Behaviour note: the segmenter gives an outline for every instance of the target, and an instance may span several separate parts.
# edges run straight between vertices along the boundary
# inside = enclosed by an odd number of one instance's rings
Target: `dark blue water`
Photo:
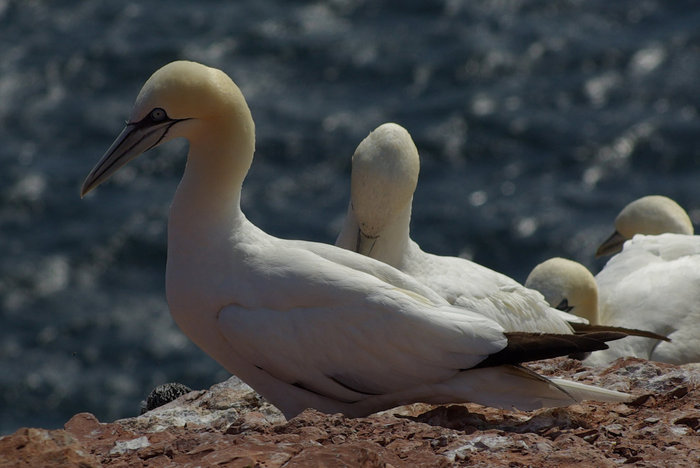
[[[77,196],[82,179],[120,131],[142,82],[159,66],[184,57],[224,69],[239,84],[247,98],[257,124],[257,155],[244,188],[244,210],[258,226],[278,236],[333,242],[345,210],[349,187],[349,159],[356,145],[371,129],[386,121],[396,121],[410,130],[422,155],[422,170],[414,205],[413,236],[428,252],[467,256],[522,281],[533,264],[555,255],[568,256],[597,270],[593,249],[608,233],[615,214],[628,201],[651,192],[670,195],[690,211],[695,224],[700,220],[700,7],[694,1],[388,1],[338,0],[323,2],[253,0],[245,1],[155,2],[0,0],[0,399],[0,434],[25,426],[59,427],[76,411],[91,411],[104,421],[137,414],[139,401],[157,384],[175,380],[200,389],[226,378],[228,374],[195,347],[173,326],[164,298],[167,209],[184,164],[185,144],[170,143],[135,161],[84,201]]]

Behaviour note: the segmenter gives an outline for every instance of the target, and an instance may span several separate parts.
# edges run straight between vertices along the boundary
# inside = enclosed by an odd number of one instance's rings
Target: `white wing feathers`
[[[544,298],[539,292],[526,288],[509,277],[462,258],[437,256],[420,251],[419,262],[406,264],[406,273],[419,279],[426,285],[432,288],[451,303],[471,310],[475,310],[502,325],[506,331],[517,331],[563,333],[573,332],[568,322],[588,323],[586,320],[548,306]]]
[[[587,362],[600,364],[609,362],[621,356],[630,355],[677,364],[700,361],[700,260],[700,237],[670,233],[654,236],[636,235],[633,239],[626,242],[622,251],[610,259],[602,271],[596,276],[599,292],[599,310],[601,322],[607,324],[648,330],[670,337],[672,342],[660,342],[642,338],[632,337],[610,345],[610,349],[592,355]]]
[[[342,401],[355,401],[368,395],[390,393],[424,384],[431,384],[449,379],[461,369],[470,368],[505,346],[506,340],[499,327],[477,315],[447,308],[433,312],[422,310],[414,299],[397,290],[392,294],[376,294],[360,299],[338,297],[338,305],[311,306],[282,310],[257,308],[253,310],[231,304],[220,311],[219,318],[222,333],[229,342],[234,343],[245,359],[281,380]]]
[[[220,310],[218,320],[220,332],[244,360],[283,382],[309,391],[337,402],[337,408],[349,415],[364,415],[384,408],[417,401],[440,403],[471,401],[497,407],[529,409],[564,405],[586,398],[620,401],[628,397],[623,394],[576,384],[577,395],[569,394],[566,383],[557,384],[517,367],[507,366],[479,369],[470,369],[488,356],[503,349],[508,343],[501,326],[480,314],[446,304],[436,305],[416,293],[397,286],[366,272],[320,258],[312,252],[302,249],[286,249],[284,261],[265,258],[265,281],[251,284],[265,284],[266,292],[254,291],[255,304],[230,304]],[[286,306],[280,308],[277,296],[284,297]]]

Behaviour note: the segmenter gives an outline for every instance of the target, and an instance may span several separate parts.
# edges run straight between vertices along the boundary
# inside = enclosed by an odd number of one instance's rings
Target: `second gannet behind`
[[[386,123],[373,130],[358,146],[352,158],[351,197],[343,227],[336,240],[336,245],[382,261],[410,275],[439,294],[452,304],[476,311],[497,322],[508,331],[520,331],[562,333],[572,333],[572,323],[586,323],[581,318],[550,307],[538,292],[526,288],[507,276],[463,258],[433,255],[425,252],[410,237],[410,221],[413,195],[417,184],[420,165],[418,152],[409,133],[402,127],[393,123]]]
[[[620,251],[625,241],[632,239],[636,234],[649,235],[656,235],[666,233],[674,233],[684,235],[693,235],[694,231],[692,223],[686,211],[673,200],[665,196],[655,195],[650,195],[635,200],[624,207],[615,219],[615,230],[612,235],[601,244],[597,250],[596,256],[612,255]]]
[[[629,337],[610,344],[609,349],[594,353],[586,360],[587,364],[605,365],[618,358],[630,356],[676,364],[700,362],[700,242],[693,237],[673,234],[655,236],[637,236],[625,244],[624,250],[613,258],[595,278],[583,265],[567,259],[552,258],[536,266],[526,280],[526,285],[543,293],[550,304],[559,304],[597,324],[646,330],[668,338],[662,341],[659,337]]]
[[[172,317],[185,334],[209,355],[291,417],[309,407],[325,412],[359,416],[411,402],[441,403],[470,401],[497,407],[529,409],[565,405],[583,399],[626,401],[630,395],[558,379],[548,379],[512,364],[579,351],[606,348],[604,341],[620,338],[621,334],[601,333],[586,336],[507,333],[496,322],[467,309],[454,307],[407,275],[381,262],[330,246],[279,239],[267,234],[249,222],[240,209],[242,183],[254,157],[254,121],[241,91],[224,72],[197,63],[180,61],[163,66],[148,79],[138,96],[127,126],[86,178],[81,193],[86,194],[139,154],[179,136],[190,141],[186,167],[173,201],[168,222],[168,254],[166,274],[166,295]]]

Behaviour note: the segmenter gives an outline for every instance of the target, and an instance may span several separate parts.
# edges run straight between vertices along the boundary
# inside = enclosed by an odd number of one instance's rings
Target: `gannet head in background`
[[[229,130],[236,139],[238,147],[243,147],[241,154],[250,153],[250,161],[239,161],[244,176],[251,163],[254,146],[254,124],[248,107],[240,90],[224,72],[194,62],[178,61],[167,64],[154,73],[143,86],[137,98],[127,125],[84,181],[81,191],[82,197],[103,182],[131,160],[150,149],[174,138],[184,137],[199,147],[208,147],[207,139],[220,130]]]
[[[692,223],[686,211],[670,198],[657,195],[641,197],[624,207],[615,220],[615,232],[599,246],[595,256],[612,255],[622,250],[624,242],[632,238],[635,234],[654,235],[670,233],[693,235],[694,231]]]
[[[351,195],[351,210],[357,223],[357,252],[366,255],[370,255],[373,245],[382,234],[402,213],[410,215],[413,194],[416,188],[420,166],[417,148],[407,130],[394,123],[385,123],[374,130],[359,144],[352,158]]]
[[[595,279],[588,269],[576,262],[562,258],[556,257],[539,264],[534,268],[526,279],[525,286],[540,292],[551,306],[564,311],[573,313],[587,319],[591,325],[599,325],[598,302],[598,291]]]

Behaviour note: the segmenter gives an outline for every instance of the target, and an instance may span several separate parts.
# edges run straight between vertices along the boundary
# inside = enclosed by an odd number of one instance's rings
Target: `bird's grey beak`
[[[366,256],[370,256],[372,250],[378,238],[378,236],[369,237],[364,234],[361,229],[358,229],[356,247],[355,251],[361,254]]]
[[[621,251],[623,246],[627,239],[623,236],[617,231],[616,231],[599,246],[596,252],[596,257],[615,254]]]
[[[163,139],[173,124],[185,119],[172,119],[166,118],[157,122],[147,118],[141,121],[128,124],[85,179],[81,189],[81,198],[104,181],[137,156],[158,145]]]

